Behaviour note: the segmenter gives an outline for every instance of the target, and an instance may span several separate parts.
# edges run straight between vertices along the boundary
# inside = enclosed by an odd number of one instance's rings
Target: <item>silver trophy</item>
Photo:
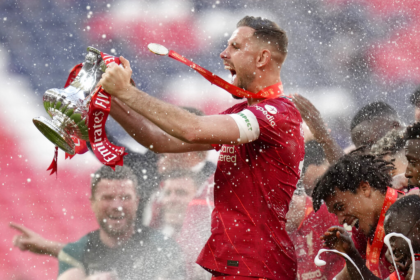
[[[89,142],[87,120],[90,98],[95,88],[106,68],[106,64],[102,59],[100,51],[92,47],[87,47],[88,52],[85,58],[82,68],[74,80],[68,87],[58,89],[56,88],[47,90],[43,96],[43,102],[45,109],[52,119],[52,121],[42,116],[33,119],[33,122],[40,132],[55,145],[70,155],[75,155],[75,144],[70,136],[72,136]]]

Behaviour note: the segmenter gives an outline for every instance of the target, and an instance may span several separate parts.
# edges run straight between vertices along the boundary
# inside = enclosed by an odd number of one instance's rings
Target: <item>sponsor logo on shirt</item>
[[[302,275],[302,280],[315,279],[321,279],[322,275],[321,271],[318,269],[315,271],[304,273]],[[324,276],[323,278],[325,278]]]
[[[267,110],[263,110],[265,109],[259,106],[256,106],[256,109],[260,111],[264,114],[266,118],[270,123],[271,126],[274,127],[276,126],[276,123],[274,121],[274,117],[267,112]],[[273,106],[267,105],[265,107],[269,106],[271,107]],[[275,109],[274,106],[273,108]],[[277,113],[277,110],[276,111]]]
[[[225,162],[229,162],[236,163],[236,159],[235,148],[234,146],[229,146],[223,145],[219,156],[219,161]]]
[[[277,114],[277,109],[273,106],[269,105],[265,105],[264,107],[269,113],[275,115],[273,114]]]
[[[239,114],[239,116],[240,116],[244,119],[247,125],[248,129],[248,130],[252,131],[252,126],[249,120],[246,115],[241,112],[237,114]]]

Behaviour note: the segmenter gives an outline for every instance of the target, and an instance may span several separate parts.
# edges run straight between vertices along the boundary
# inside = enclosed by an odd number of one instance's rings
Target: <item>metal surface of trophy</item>
[[[82,67],[80,71],[74,80],[68,87],[58,89],[56,88],[47,90],[43,96],[43,104],[45,109],[52,119],[52,121],[42,116],[33,119],[33,122],[43,135],[62,150],[71,155],[75,154],[75,145],[71,137],[72,136],[88,141],[89,140],[88,131],[88,127],[86,121],[91,95],[106,69],[106,65],[101,56],[101,52],[93,47],[87,47],[88,52]]]

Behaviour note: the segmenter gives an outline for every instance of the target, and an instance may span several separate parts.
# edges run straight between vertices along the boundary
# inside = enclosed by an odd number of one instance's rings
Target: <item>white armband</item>
[[[249,110],[246,109],[236,114],[229,114],[235,121],[239,129],[240,133],[240,143],[247,143],[257,140],[260,134],[260,131],[259,124],[255,115]]]

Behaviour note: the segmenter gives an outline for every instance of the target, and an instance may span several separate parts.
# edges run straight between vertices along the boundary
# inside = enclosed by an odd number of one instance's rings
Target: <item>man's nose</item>
[[[225,50],[220,53],[220,57],[223,59],[227,58],[228,57],[228,53],[226,48]]]

